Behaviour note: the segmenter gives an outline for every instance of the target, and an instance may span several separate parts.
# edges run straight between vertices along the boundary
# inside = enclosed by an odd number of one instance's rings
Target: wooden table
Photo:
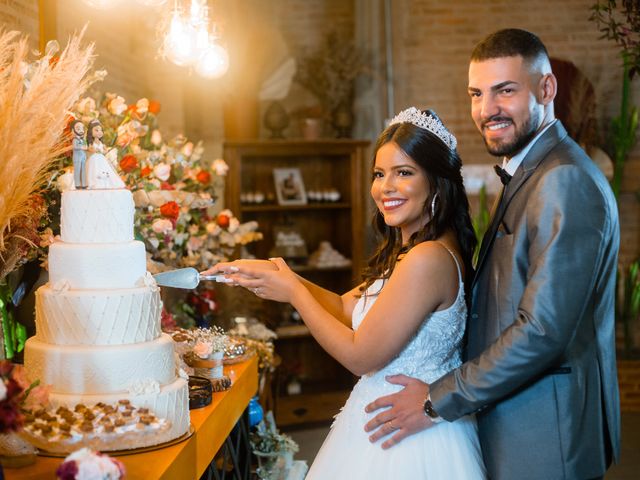
[[[258,362],[255,356],[244,362],[224,367],[225,373],[232,379],[232,387],[228,391],[214,394],[212,403],[208,406],[200,409],[190,410],[191,423],[196,432],[191,437],[177,444],[164,448],[147,452],[116,457],[126,466],[126,480],[152,480],[157,479],[176,480],[199,479],[220,448],[248,405],[250,399],[256,394],[258,386]],[[4,472],[6,480],[40,480],[55,479],[55,471],[62,461],[61,458],[38,457],[34,465],[18,469],[5,468]]]

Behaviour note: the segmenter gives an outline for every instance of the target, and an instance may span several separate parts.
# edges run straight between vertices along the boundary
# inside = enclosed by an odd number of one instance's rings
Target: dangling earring
[[[431,208],[432,220],[435,216],[435,212],[436,200],[438,196],[438,193],[436,192],[433,197],[431,204]]]

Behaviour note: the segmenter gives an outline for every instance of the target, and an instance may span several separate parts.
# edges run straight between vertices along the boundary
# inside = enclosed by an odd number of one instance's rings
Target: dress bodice
[[[467,310],[464,295],[464,284],[456,257],[452,253],[458,272],[458,293],[454,302],[446,309],[430,313],[424,320],[413,337],[399,354],[382,369],[365,375],[363,379],[383,379],[387,375],[402,374],[417,378],[430,383],[461,364],[461,347],[465,329]],[[385,280],[379,279],[372,284],[358,301],[354,309],[352,317],[352,326],[354,330],[358,328],[375,302],[384,285]]]

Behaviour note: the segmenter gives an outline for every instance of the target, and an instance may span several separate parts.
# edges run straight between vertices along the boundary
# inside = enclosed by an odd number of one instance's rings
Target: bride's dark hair
[[[406,253],[417,244],[438,238],[450,229],[455,233],[465,267],[465,288],[468,292],[473,274],[472,260],[477,241],[472,225],[466,193],[461,172],[461,160],[457,152],[446,146],[440,138],[428,130],[409,123],[396,123],[386,128],[378,137],[373,154],[373,167],[378,150],[387,143],[393,142],[409,156],[425,172],[428,183],[429,194],[423,206],[423,214],[430,219],[423,228],[413,234],[407,244],[403,245],[400,228],[390,227],[385,223],[383,215],[376,209],[373,220],[373,228],[380,241],[376,251],[369,260],[363,273],[365,285],[363,291],[377,279],[389,277],[393,271],[399,255]],[[431,205],[436,194],[435,215],[431,219]],[[423,113],[438,118],[434,112],[427,110]]]

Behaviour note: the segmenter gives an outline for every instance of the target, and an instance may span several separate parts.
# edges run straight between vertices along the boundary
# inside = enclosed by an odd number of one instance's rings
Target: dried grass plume
[[[84,31],[72,37],[58,58],[54,57],[52,52],[44,53],[36,62],[28,63],[29,49],[26,36],[0,29],[0,180],[0,269],[0,282],[12,270],[28,250],[31,241],[43,206],[38,200],[38,193],[45,183],[48,168],[56,158],[68,148],[68,137],[63,135],[67,121],[67,113],[93,80],[88,74],[92,66],[94,45],[81,46]]]

